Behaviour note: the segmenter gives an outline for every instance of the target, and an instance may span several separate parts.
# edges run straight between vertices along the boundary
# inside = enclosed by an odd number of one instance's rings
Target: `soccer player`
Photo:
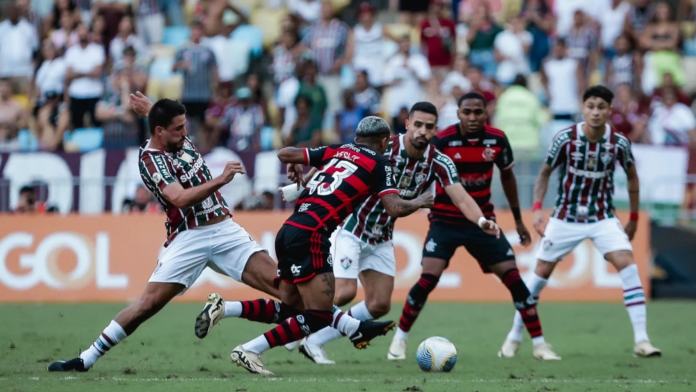
[[[597,248],[619,273],[624,291],[624,300],[634,331],[634,355],[643,357],[660,356],[662,352],[650,343],[647,333],[645,297],[637,266],[634,262],[631,243],[637,228],[639,205],[639,182],[628,139],[607,124],[614,94],[604,86],[592,86],[583,94],[582,111],[585,121],[558,132],[549,149],[534,188],[534,228],[543,238],[537,251],[538,260],[535,271],[528,284],[535,299],[547,283],[557,263],[585,239],[591,239]],[[631,217],[624,228],[616,217],[612,200],[614,171],[617,161],[627,174]],[[555,211],[547,223],[541,208],[551,174],[556,167],[560,168]],[[506,357],[514,357],[522,338],[522,321],[516,312],[513,326],[498,355]]]
[[[560,359],[544,340],[535,302],[522,279],[516,266],[514,252],[504,235],[496,236],[487,235],[477,224],[463,215],[460,208],[441,185],[437,184],[435,202],[429,215],[430,227],[423,250],[422,275],[407,297],[397,331],[390,346],[387,358],[393,360],[404,360],[408,333],[423,307],[429,294],[436,286],[441,275],[458,247],[463,246],[478,262],[485,273],[495,273],[510,291],[514,305],[523,315],[523,320],[534,342],[533,357],[546,360]],[[458,103],[458,115],[460,122],[441,131],[433,138],[432,143],[455,163],[462,184],[479,206],[486,218],[494,219],[494,208],[490,201],[490,188],[494,165],[500,169],[502,185],[516,221],[516,228],[522,244],[526,246],[530,243],[530,234],[523,224],[519,207],[516,182],[512,169],[514,163],[512,151],[504,132],[486,125],[487,118],[486,101],[482,95],[472,92],[462,96]]]
[[[173,297],[186,291],[207,267],[275,297],[279,297],[276,281],[276,264],[260,245],[252,239],[244,229],[233,221],[227,205],[218,190],[233,179],[235,175],[245,173],[240,162],[228,162],[220,176],[213,179],[205,162],[187,135],[185,106],[164,98],[153,105],[146,96],[138,93],[131,97],[131,104],[138,115],[148,115],[151,138],[141,146],[139,160],[141,178],[163,207],[167,215],[167,239],[154,271],[139,299],[118,314],[90,347],[72,360],[55,362],[48,367],[48,371],[88,371],[97,360],[165,306]],[[279,320],[302,313],[296,309],[272,300],[262,300],[270,304],[271,311],[265,313],[268,320]],[[251,315],[238,315],[255,320]]]
[[[432,206],[433,196],[428,192],[412,200],[402,200],[396,187],[393,165],[383,155],[389,142],[390,126],[380,117],[367,117],[360,122],[356,130],[355,143],[307,149],[287,147],[279,151],[278,156],[281,162],[288,164],[288,177],[301,183],[302,165],[312,166],[318,169],[306,186],[296,203],[295,212],[291,215],[277,234],[275,247],[278,260],[278,274],[281,279],[280,294],[284,303],[292,304],[299,295],[304,306],[304,313],[287,319],[278,326],[253,340],[235,348],[232,353],[233,362],[253,373],[273,374],[262,366],[260,354],[268,349],[299,340],[332,324],[348,336],[356,348],[364,348],[372,338],[385,334],[395,326],[394,322],[359,321],[349,318],[340,311],[332,312],[335,282],[330,252],[330,237],[336,227],[370,195],[377,194],[389,215],[396,217],[408,215],[423,207]]]
[[[339,306],[345,305],[354,299],[357,291],[357,280],[359,277],[365,291],[365,300],[351,307],[348,314],[359,320],[377,319],[389,313],[396,269],[396,262],[392,237],[396,218],[389,216],[379,198],[374,195],[361,204],[333,236],[331,253],[334,261],[333,269],[336,280],[336,292],[334,303]],[[419,102],[412,107],[406,122],[407,134],[391,137],[385,156],[391,160],[396,174],[396,186],[402,199],[413,199],[429,188],[432,182],[436,181],[452,200],[454,204],[470,221],[475,222],[487,233],[496,235],[500,232],[495,222],[486,220],[480,208],[460,183],[455,165],[450,158],[438,151],[430,142],[437,131],[438,109],[430,102]],[[325,344],[342,336],[337,329],[326,328],[305,338],[300,345],[300,352],[308,358],[319,364],[334,364],[333,360],[328,359],[323,348]]]

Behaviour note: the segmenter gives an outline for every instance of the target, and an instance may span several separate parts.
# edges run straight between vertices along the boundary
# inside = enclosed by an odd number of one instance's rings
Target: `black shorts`
[[[442,259],[446,261],[448,266],[450,260],[459,246],[463,246],[478,262],[485,273],[491,273],[489,266],[510,260],[515,260],[513,249],[501,231],[500,238],[487,234],[477,226],[470,226],[454,225],[435,221],[430,223],[430,227],[423,250],[423,257]]]
[[[330,233],[324,230],[314,232],[286,224],[281,228],[276,237],[275,248],[278,261],[278,276],[284,281],[290,283],[299,283],[310,279],[316,275],[324,273],[333,273],[332,261],[330,251]]]
[[[399,11],[406,12],[422,13],[426,13],[429,9],[430,1],[426,0],[399,0]]]

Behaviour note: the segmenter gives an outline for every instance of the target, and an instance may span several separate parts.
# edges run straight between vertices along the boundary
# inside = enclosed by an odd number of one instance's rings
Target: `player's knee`
[[[366,306],[370,314],[373,318],[377,319],[385,315],[390,312],[391,306],[391,301],[379,299],[377,300],[366,301]]]
[[[334,304],[337,306],[343,306],[349,303],[354,299],[357,294],[357,282],[342,283],[337,279],[336,290],[334,297]]]
[[[544,279],[549,279],[550,276],[554,269],[556,263],[548,262],[540,260],[538,260],[535,271],[535,274],[540,277]]]
[[[613,252],[605,256],[607,260],[611,262],[615,267],[619,271],[620,271],[634,263],[633,256],[632,252],[627,250]]]

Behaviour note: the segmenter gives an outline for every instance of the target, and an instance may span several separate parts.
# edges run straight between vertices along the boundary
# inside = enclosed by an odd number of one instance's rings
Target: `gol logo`
[[[108,233],[102,232],[97,233],[94,240],[81,234],[72,232],[55,232],[42,239],[37,245],[32,254],[30,250],[36,241],[34,234],[24,232],[14,232],[0,239],[0,284],[15,290],[29,290],[42,283],[53,289],[64,290],[73,290],[86,286],[94,277],[97,289],[113,289],[124,288],[128,287],[128,276],[123,274],[109,274],[109,238]],[[65,251],[72,252],[75,256],[76,264],[71,272],[63,272],[58,267],[58,254]],[[24,273],[11,272],[8,267],[8,257],[11,252],[19,249],[23,250],[19,255],[19,267]]]

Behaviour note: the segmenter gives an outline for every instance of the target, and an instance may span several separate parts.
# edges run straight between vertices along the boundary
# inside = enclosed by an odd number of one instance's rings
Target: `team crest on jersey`
[[[607,165],[611,162],[613,158],[613,154],[609,152],[603,152],[600,156],[601,161],[606,165]]]
[[[341,261],[341,265],[345,270],[349,269],[352,264],[353,261],[349,258],[342,258]]]
[[[542,242],[543,249],[546,251],[550,250],[553,245],[552,241],[550,239],[546,238],[544,238]]]
[[[490,162],[494,160],[495,156],[495,152],[490,146],[486,146],[486,147],[484,150],[482,155],[485,161]]]
[[[331,254],[329,254],[327,259],[327,263],[331,266],[333,267],[333,259]]]
[[[415,177],[416,183],[419,185],[423,183],[427,177],[426,174],[422,173],[417,173]]]

